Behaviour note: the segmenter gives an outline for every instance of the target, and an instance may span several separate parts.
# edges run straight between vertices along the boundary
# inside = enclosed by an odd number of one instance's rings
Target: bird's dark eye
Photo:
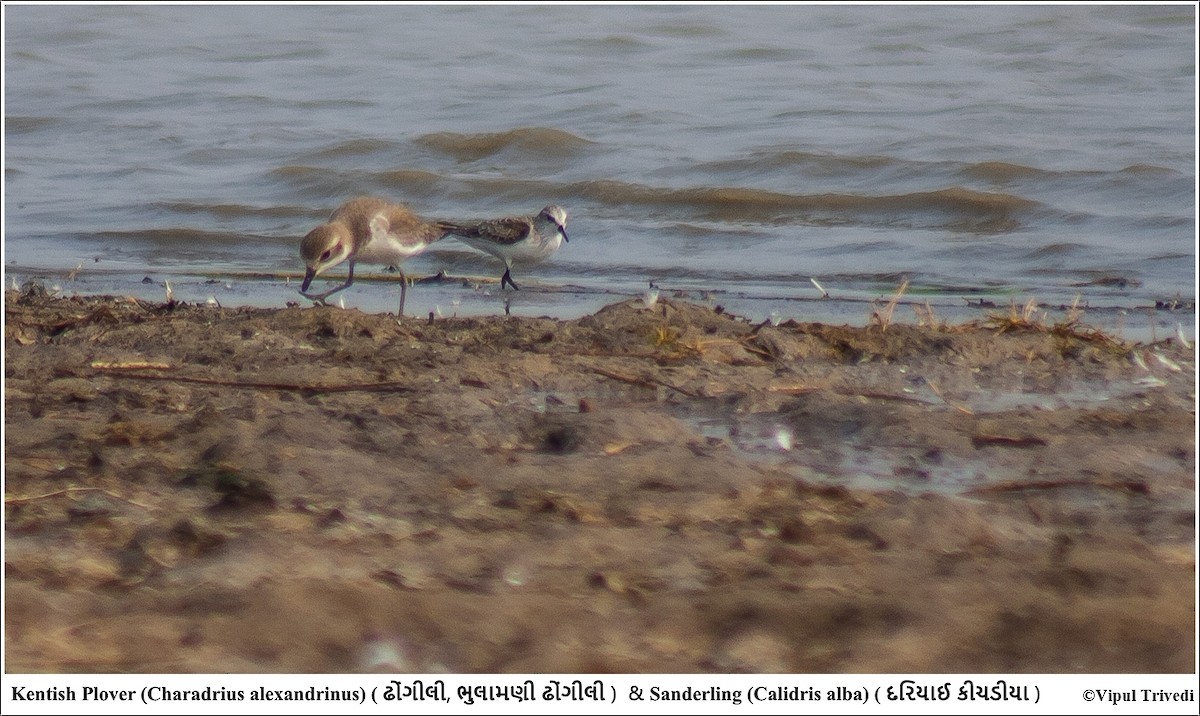
[[[321,256],[321,261],[325,261],[329,259],[331,255],[331,250],[326,250]]]

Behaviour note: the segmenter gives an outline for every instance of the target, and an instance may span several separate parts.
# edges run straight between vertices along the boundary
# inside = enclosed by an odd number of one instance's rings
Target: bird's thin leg
[[[510,286],[515,290],[519,290],[519,288],[511,278],[510,271],[510,267],[506,266],[506,270],[502,276],[501,281],[501,288],[503,289],[506,283]]]
[[[354,278],[354,262],[350,260],[348,275],[346,281],[341,285],[323,293],[319,294],[312,294],[301,291],[301,295],[321,304],[325,304],[325,299],[329,296],[345,289],[352,285]]]
[[[403,317],[405,304],[407,283],[407,277],[401,268],[397,266],[397,271],[399,272],[401,280],[401,294],[398,312],[398,317]]]

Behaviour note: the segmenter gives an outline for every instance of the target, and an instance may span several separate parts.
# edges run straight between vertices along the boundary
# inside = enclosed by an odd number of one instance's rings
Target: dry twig
[[[871,322],[875,323],[881,327],[881,330],[886,331],[888,327],[892,322],[895,309],[903,295],[907,291],[910,281],[906,279],[901,285],[894,295],[886,305],[882,311],[876,311],[872,313]]]
[[[152,374],[130,373],[121,372],[116,370],[110,371],[103,368],[96,368],[98,373],[113,378],[173,382],[207,385],[248,389],[290,391],[314,393],[369,392],[401,392],[414,390],[413,386],[405,382],[395,381],[372,383],[328,384],[304,384],[250,381],[236,381],[199,377]]]
[[[23,504],[49,498],[85,492],[98,492],[116,500],[122,501],[137,507],[148,510],[153,508],[149,506],[121,496],[104,488],[96,487],[69,487],[40,495],[5,497],[5,504]]]
[[[592,367],[591,370],[596,373],[605,377],[622,382],[643,387],[651,388],[664,387],[675,391],[692,398],[701,398],[702,396],[694,392],[655,378],[644,378],[633,376],[628,376],[617,373],[598,367]]]
[[[944,396],[936,384],[926,379],[926,384],[930,387],[931,391],[948,405],[963,413],[970,415],[974,415],[974,412],[967,407],[953,403]]]

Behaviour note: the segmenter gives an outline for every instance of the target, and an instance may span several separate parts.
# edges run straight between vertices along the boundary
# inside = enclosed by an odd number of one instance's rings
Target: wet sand
[[[876,323],[863,329],[799,322],[755,324],[710,307],[672,300],[620,302],[576,320],[500,316],[427,320],[331,308],[235,309],[107,297],[57,298],[34,290],[5,292],[6,670],[20,672],[1192,672],[1195,655],[1195,355],[1176,339],[1131,345],[1078,325],[1045,326],[994,316],[966,325]]]

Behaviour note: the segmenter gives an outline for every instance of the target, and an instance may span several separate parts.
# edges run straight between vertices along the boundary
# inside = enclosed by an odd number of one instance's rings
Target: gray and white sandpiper
[[[519,216],[470,222],[438,221],[438,227],[471,247],[499,258],[505,263],[506,269],[501,278],[501,289],[507,284],[515,290],[520,290],[511,277],[511,268],[515,262],[538,262],[552,255],[561,245],[563,241],[569,241],[566,230],[567,212],[561,206],[553,205],[544,208],[535,216]]]
[[[374,197],[358,197],[345,202],[334,211],[327,222],[313,229],[302,240],[300,254],[306,265],[306,274],[300,289],[300,294],[323,305],[327,297],[352,285],[356,263],[365,262],[400,267],[403,261],[424,251],[430,244],[443,238],[447,232],[436,223],[424,221],[405,206]],[[308,294],[313,278],[344,261],[348,262],[349,272],[345,283],[320,294]],[[401,281],[399,316],[404,312],[407,279],[400,269]]]

